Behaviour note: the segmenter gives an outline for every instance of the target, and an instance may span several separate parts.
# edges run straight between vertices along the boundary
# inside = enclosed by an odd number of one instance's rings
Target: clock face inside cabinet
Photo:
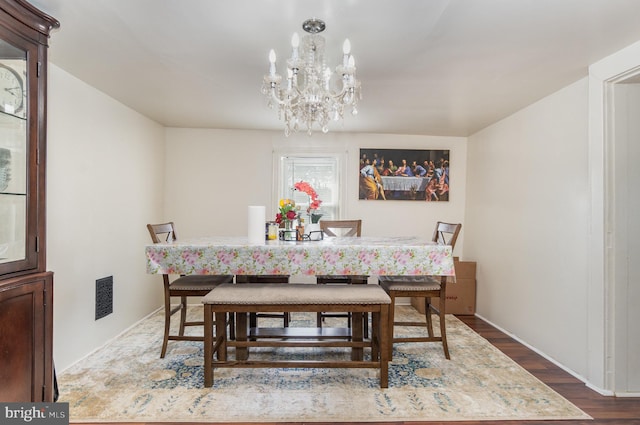
[[[24,110],[26,98],[24,77],[20,73],[21,71],[17,69],[17,65],[23,65],[19,61],[14,65],[10,63],[15,61],[4,61],[0,60],[0,110],[9,114],[20,115],[24,115]]]
[[[0,39],[0,271],[29,260],[31,250],[28,245],[28,218],[29,200],[32,196],[33,190],[29,185],[28,177],[30,150],[28,139],[27,100],[26,93],[28,85],[26,81],[27,59],[27,52],[5,41]]]

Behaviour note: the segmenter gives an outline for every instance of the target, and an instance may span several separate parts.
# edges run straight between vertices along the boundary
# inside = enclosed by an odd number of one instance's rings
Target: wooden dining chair
[[[450,359],[446,335],[445,317],[446,289],[447,277],[411,276],[378,276],[379,283],[391,298],[391,304],[389,316],[389,325],[391,341],[389,345],[389,359],[392,361],[393,343],[410,342],[442,342],[445,358]],[[395,301],[399,297],[424,298],[425,316],[425,322],[417,322],[395,321],[394,315]],[[463,224],[455,224],[438,222],[431,241],[444,245],[450,245],[453,249]],[[410,326],[427,327],[427,337],[395,337],[393,332],[394,326]],[[432,313],[437,314],[439,318],[440,335],[435,337],[432,321]],[[431,304],[431,297],[439,297],[438,307]]]
[[[362,228],[362,220],[359,219],[355,220],[319,220],[320,227],[324,234],[329,237],[360,237]],[[364,275],[318,275],[316,278],[317,284],[368,284],[368,276]],[[331,313],[319,312],[317,315],[317,327],[320,329],[325,318],[346,318],[349,329],[351,326],[352,314],[348,312],[342,313]],[[364,314],[364,335],[368,338],[368,314]]]
[[[163,342],[161,352],[161,358],[165,357],[169,340],[204,341],[204,336],[184,335],[185,327],[198,326],[204,326],[204,321],[187,321],[187,298],[192,296],[203,297],[220,284],[233,282],[233,275],[189,275],[171,279],[168,274],[163,274],[165,314],[165,322]],[[157,224],[147,224],[147,228],[150,234],[153,243],[170,242],[177,240],[176,230],[173,222]],[[180,322],[178,335],[170,334],[171,316],[180,311]],[[175,307],[171,306],[171,297],[180,297],[180,303]]]

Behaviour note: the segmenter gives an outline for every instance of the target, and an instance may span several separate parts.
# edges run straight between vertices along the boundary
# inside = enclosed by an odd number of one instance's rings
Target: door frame
[[[615,302],[615,295],[620,286],[615,280],[616,254],[615,245],[616,224],[615,219],[615,150],[616,146],[614,97],[616,84],[640,73],[640,41],[590,66],[589,71],[589,175],[591,194],[589,220],[589,246],[588,317],[587,329],[589,329],[587,345],[588,377],[588,386],[602,394],[611,395],[627,395],[616,393],[615,377],[616,373],[624,373],[625,364],[616,364],[616,359],[622,354],[615,351],[627,349],[624,341],[616,341],[616,326],[620,326],[615,317],[619,317],[626,305]]]

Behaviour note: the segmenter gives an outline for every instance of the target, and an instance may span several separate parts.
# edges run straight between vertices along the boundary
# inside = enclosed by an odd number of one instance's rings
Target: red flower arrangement
[[[283,221],[291,221],[297,218],[298,214],[294,200],[288,199],[280,199],[279,204],[279,211],[276,215],[276,221],[279,225]]]

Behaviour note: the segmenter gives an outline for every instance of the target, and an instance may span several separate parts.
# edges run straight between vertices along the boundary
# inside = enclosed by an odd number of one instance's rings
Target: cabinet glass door
[[[27,259],[27,208],[29,183],[27,170],[29,154],[29,147],[27,131],[27,86],[26,82],[27,60],[26,52],[0,39],[0,264],[23,260]]]

